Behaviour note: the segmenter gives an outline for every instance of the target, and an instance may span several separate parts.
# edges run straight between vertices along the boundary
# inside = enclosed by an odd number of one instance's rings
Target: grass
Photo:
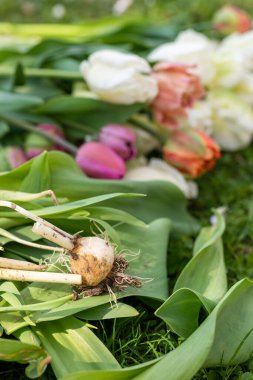
[[[232,154],[224,154],[214,171],[206,174],[198,180],[199,188],[199,198],[189,203],[189,211],[204,225],[208,224],[212,209],[222,206],[227,207],[226,221],[227,227],[224,236],[224,242],[225,258],[228,272],[229,286],[245,277],[253,278],[253,175],[252,171],[253,163],[253,149],[250,147],[244,151]],[[167,328],[166,324],[154,316],[154,309],[140,300],[134,298],[127,301],[139,310],[139,316],[131,319],[122,319],[101,321],[92,323],[99,329],[93,330],[106,345],[123,367],[130,366],[154,359],[165,354],[179,345],[180,339]],[[181,236],[179,240],[173,239],[170,244],[168,258],[169,287],[170,291],[178,275],[191,256],[192,249],[195,237]],[[233,367],[202,370],[193,378],[196,380],[204,379],[211,380],[253,380],[253,361]],[[11,363],[0,362],[0,377],[9,380],[26,379],[23,366]],[[51,380],[55,378],[50,368],[41,379],[46,380]]]
[[[117,0],[61,0],[57,1],[53,0],[43,0],[39,1],[25,0],[0,0],[0,21],[4,22],[25,23],[80,23],[90,20],[96,20],[99,18],[114,16],[112,9]],[[200,0],[135,0],[124,14],[133,18],[139,17],[158,22],[162,22],[174,21],[179,22],[185,27],[193,22],[194,23],[209,21],[217,9],[228,2],[224,0],[214,0],[210,1]],[[253,15],[252,4],[252,0],[230,0],[229,3],[241,7]],[[56,4],[59,10],[59,4],[62,11],[54,12]],[[184,8],[188,11],[183,12]]]

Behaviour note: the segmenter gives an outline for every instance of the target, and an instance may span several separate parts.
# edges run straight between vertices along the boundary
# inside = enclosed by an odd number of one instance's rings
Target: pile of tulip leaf
[[[137,289],[129,288],[117,294],[117,303],[108,295],[104,295],[73,300],[71,286],[50,284],[2,282],[0,286],[1,293],[0,320],[4,335],[1,339],[0,352],[1,360],[28,363],[25,374],[31,378],[41,375],[47,364],[51,363],[55,375],[60,379],[80,379],[85,377],[92,379],[149,379],[159,372],[161,379],[167,378],[167,373],[171,373],[171,379],[190,379],[202,366],[233,365],[248,360],[251,356],[253,340],[252,327],[252,308],[253,282],[247,279],[241,280],[228,290],[221,238],[225,228],[224,218],[217,212],[215,225],[201,229],[194,246],[193,256],[178,277],[172,293],[168,298],[166,263],[168,236],[173,225],[172,234],[180,234],[186,225],[193,227],[194,223],[186,212],[183,196],[174,186],[164,182],[139,183],[108,181],[86,179],[71,158],[63,153],[53,152],[43,154],[15,170],[1,175],[1,198],[16,202],[60,227],[73,233],[81,229],[86,236],[99,225],[117,245],[120,252],[125,250],[135,257],[130,261],[129,273],[143,278],[143,286]],[[102,343],[90,327],[92,320],[123,317],[134,318],[138,314],[136,309],[127,302],[134,297],[153,305],[155,316],[163,320],[173,332],[181,337],[181,344],[166,355],[133,367],[122,368],[106,347],[106,342]],[[39,239],[31,231],[29,221],[13,211],[2,210],[0,227],[31,242]],[[48,258],[48,253],[23,246],[6,238],[1,238],[4,257],[24,259],[35,263]],[[61,205],[52,207],[51,200],[35,200],[34,193],[51,188],[59,197]],[[166,194],[166,203],[156,192]],[[143,198],[140,194],[145,192],[149,195]],[[155,208],[148,207],[153,201]],[[134,189],[135,193],[128,193]]]
[[[47,368],[50,364],[55,376],[61,380],[94,379],[147,380],[157,378],[175,380],[190,379],[202,368],[235,366],[252,358],[253,341],[253,281],[243,278],[228,289],[226,267],[224,262],[222,236],[225,230],[225,222],[222,215],[216,211],[214,224],[203,227],[188,213],[186,200],[178,188],[171,183],[160,181],[144,182],[96,180],[88,178],[82,173],[71,156],[61,152],[46,152],[12,171],[0,173],[0,199],[14,202],[73,234],[80,231],[84,236],[105,233],[130,262],[128,273],[142,278],[142,288],[127,287],[124,291],[73,300],[73,289],[68,285],[0,281],[0,360],[25,364],[27,378],[34,378],[47,375]],[[73,96],[73,92],[84,91],[82,80],[78,71],[79,62],[92,52],[109,44],[117,45],[120,49],[144,54],[158,44],[174,37],[178,29],[163,27],[153,29],[142,24],[121,23],[117,22],[88,29],[66,27],[65,36],[72,30],[72,41],[64,39],[35,41],[29,38],[0,48],[0,132],[3,145],[20,141],[27,126],[50,121],[63,126],[69,140],[73,141],[100,129],[101,123],[124,122],[132,115],[140,110],[141,105],[127,106],[113,106],[87,96]],[[123,366],[110,351],[108,341],[100,339],[105,320],[134,320],[138,315],[140,304],[147,306],[153,319],[164,324],[176,342],[169,351],[132,366]],[[168,295],[168,247],[182,244],[185,236],[196,237],[192,256],[180,270],[173,288]],[[30,221],[14,211],[0,208],[0,228],[26,240],[47,243],[32,233]],[[38,263],[54,259],[46,251],[25,247],[5,237],[0,237],[1,256]],[[55,207],[50,199],[37,199],[35,194],[48,189],[53,190],[61,203]],[[26,37],[30,29],[19,27],[15,28],[19,37]],[[55,29],[54,33],[61,33],[64,29]]]

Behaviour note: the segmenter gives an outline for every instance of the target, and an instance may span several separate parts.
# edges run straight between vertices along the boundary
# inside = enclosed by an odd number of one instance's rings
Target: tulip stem
[[[129,122],[134,125],[147,132],[159,141],[162,145],[164,144],[166,140],[164,136],[156,130],[154,128],[152,124],[148,125],[146,121],[144,121],[140,115],[134,115],[128,119]]]
[[[83,80],[82,75],[78,72],[69,71],[65,70],[45,69],[37,68],[23,68],[24,70],[24,74],[29,77],[38,78],[54,78],[74,80]],[[0,68],[0,77],[5,76],[13,76],[15,71],[13,68],[9,67],[4,67],[4,66]]]
[[[4,268],[20,270],[33,271],[37,271],[46,270],[48,267],[48,265],[40,265],[25,261],[21,260],[10,259],[8,258],[0,257],[0,268]]]
[[[81,275],[75,274],[62,273],[46,272],[19,270],[4,268],[0,268],[0,279],[3,280],[21,281],[34,282],[58,283],[74,285],[82,285],[82,279]]]
[[[75,155],[77,153],[77,149],[76,146],[70,143],[64,139],[58,136],[50,134],[33,126],[33,125],[23,120],[17,119],[5,114],[0,114],[0,118],[5,121],[16,126],[17,127],[25,130],[30,132],[38,134],[57,144],[61,146],[71,153]]]

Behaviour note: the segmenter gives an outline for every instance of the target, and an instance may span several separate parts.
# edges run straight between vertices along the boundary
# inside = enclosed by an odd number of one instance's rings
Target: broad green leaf
[[[35,360],[43,356],[46,356],[45,353],[44,349],[35,345],[24,343],[17,340],[9,339],[5,339],[1,338],[0,341],[0,360],[8,361],[12,361],[27,362],[31,360]]]
[[[203,295],[205,297],[215,302],[221,298],[227,291],[226,269],[225,267],[221,237],[224,231],[225,225],[222,215],[218,215],[217,222],[216,224],[210,227],[205,227],[200,233],[197,239],[195,247],[195,254],[193,257],[183,270],[176,282],[174,290],[177,290],[186,287],[196,291]]]
[[[177,334],[187,337],[198,327],[199,315],[202,306],[207,313],[210,313],[219,300],[225,295],[227,288],[226,270],[224,262],[222,242],[221,237],[224,231],[225,225],[222,215],[218,215],[217,222],[214,226],[203,228],[200,233],[196,241],[195,248],[195,254],[190,261],[185,267],[181,273],[175,285],[174,292],[156,312],[156,315],[165,320]]]
[[[156,359],[151,361],[141,364],[133,366],[126,368],[112,370],[88,371],[83,371],[71,373],[68,375],[59,378],[59,380],[83,380],[85,375],[85,380],[133,380],[136,376],[156,363],[160,359]]]
[[[198,370],[203,366],[207,367],[225,365],[235,365],[249,359],[252,353],[253,339],[252,312],[253,314],[253,282],[246,279],[237,283],[218,304],[209,316],[193,334],[174,350],[168,353],[157,362],[147,362],[139,366],[130,367],[119,370],[93,371],[88,371],[84,370],[75,373],[70,371],[68,375],[63,376],[58,380],[80,380],[84,378],[88,380],[151,380],[156,379],[158,375],[160,380],[167,380],[169,375],[169,380],[191,380]]]
[[[168,238],[170,223],[165,219],[155,221],[146,227],[138,227],[127,225],[122,225],[117,228],[121,241],[121,250],[126,252],[126,258],[130,261],[129,266],[128,273],[139,277],[144,280],[142,288],[128,288],[116,294],[117,298],[119,299],[134,295],[137,295],[162,301],[167,298],[167,283],[166,262]],[[21,290],[22,299],[24,305],[16,308],[10,307],[0,308],[2,324],[5,329],[12,332],[19,328],[24,326],[23,320],[18,319],[16,325],[9,322],[8,313],[3,311],[23,310],[30,311],[27,315],[35,323],[59,319],[94,308],[101,305],[113,302],[113,298],[109,295],[105,295],[93,297],[88,297],[74,301],[67,301],[67,297],[71,297],[72,290],[70,286],[53,284],[44,284],[34,283]],[[57,307],[57,302],[62,302],[62,305]],[[51,308],[47,307],[51,304]]]
[[[1,138],[6,134],[8,133],[10,129],[7,123],[3,121],[0,121],[0,138]]]
[[[37,344],[30,344],[22,341],[5,339],[0,338],[0,360],[7,361],[15,361],[23,363],[30,363],[26,368],[26,374],[28,378],[36,378],[41,376],[46,369],[47,365],[50,363],[51,359],[47,354],[46,351]]]
[[[86,178],[77,166],[72,158],[63,153],[57,152],[44,153],[48,160],[49,176],[48,183],[43,184],[38,177],[44,166],[40,156],[26,163],[17,169],[5,174],[0,175],[0,189],[4,189],[20,191],[21,187],[23,192],[33,192],[31,185],[36,178],[40,184],[40,188],[36,185],[36,192],[50,189],[54,191],[58,197],[65,197],[74,200],[118,192],[146,194],[146,197],[139,198],[137,203],[135,198],[119,199],[115,199],[101,203],[102,207],[113,207],[127,212],[148,223],[155,219],[164,217],[169,218],[172,222],[172,229],[178,231],[189,233],[196,232],[198,225],[194,219],[190,217],[186,210],[186,199],[179,189],[174,185],[165,181],[149,181],[143,182],[125,181],[101,180]],[[34,172],[30,183],[27,183],[26,178],[31,168],[33,162],[39,160],[40,164]],[[26,181],[27,189],[22,185],[22,181]],[[64,180],[68,177],[68,181]],[[3,225],[1,219],[1,227]]]
[[[12,311],[32,311],[45,310],[49,310],[58,307],[63,304],[67,302],[71,297],[71,295],[66,295],[64,297],[50,301],[33,304],[20,305],[12,306],[0,307],[0,314],[1,312]]]
[[[110,319],[126,317],[134,317],[138,315],[138,313],[136,309],[131,306],[128,305],[121,302],[116,302],[118,303],[114,304],[111,301],[111,304],[104,304],[87,310],[83,312],[78,313],[75,317],[85,320],[93,320]]]
[[[107,123],[112,122],[117,122],[119,123],[124,122],[141,108],[141,104],[127,105],[116,105],[104,102],[98,99],[94,99],[90,97],[59,96],[49,100],[37,108],[37,112],[49,115],[61,115],[59,116],[67,115],[68,119],[72,114],[76,120],[77,116],[82,117],[82,122],[85,124],[96,127],[101,127]]]
[[[48,161],[46,156],[47,155],[42,153],[40,156],[38,156],[37,160],[32,160],[31,165],[27,174],[20,185],[20,186],[19,190],[21,191],[38,193],[42,188],[46,190],[51,189],[51,183],[49,174],[49,170]]]
[[[89,213],[89,217],[92,218],[98,218],[103,220],[116,221],[123,223],[132,224],[132,225],[141,226],[145,227],[145,223],[128,213],[124,211],[117,209],[109,207],[103,207],[99,206],[101,207],[86,207],[86,211],[90,212]]]
[[[33,329],[52,358],[52,366],[55,373],[58,378],[72,372],[87,369],[85,370],[97,369],[101,370],[110,369],[117,369],[121,367],[113,356],[89,328],[84,325],[84,323],[73,317],[69,317],[58,321],[57,323],[49,322],[41,324]]]
[[[36,106],[42,103],[42,101],[39,97],[35,97],[23,94],[19,94],[7,92],[0,91],[0,112],[5,112],[17,110],[24,109]]]

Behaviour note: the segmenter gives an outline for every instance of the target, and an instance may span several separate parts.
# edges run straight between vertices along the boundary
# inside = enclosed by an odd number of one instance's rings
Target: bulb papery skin
[[[108,242],[104,239],[97,237],[82,237],[77,240],[74,248],[71,252],[71,258],[70,262],[71,272],[75,274],[81,274],[84,286],[96,286],[105,279],[112,269],[114,261],[115,255],[115,251],[113,246]]]

